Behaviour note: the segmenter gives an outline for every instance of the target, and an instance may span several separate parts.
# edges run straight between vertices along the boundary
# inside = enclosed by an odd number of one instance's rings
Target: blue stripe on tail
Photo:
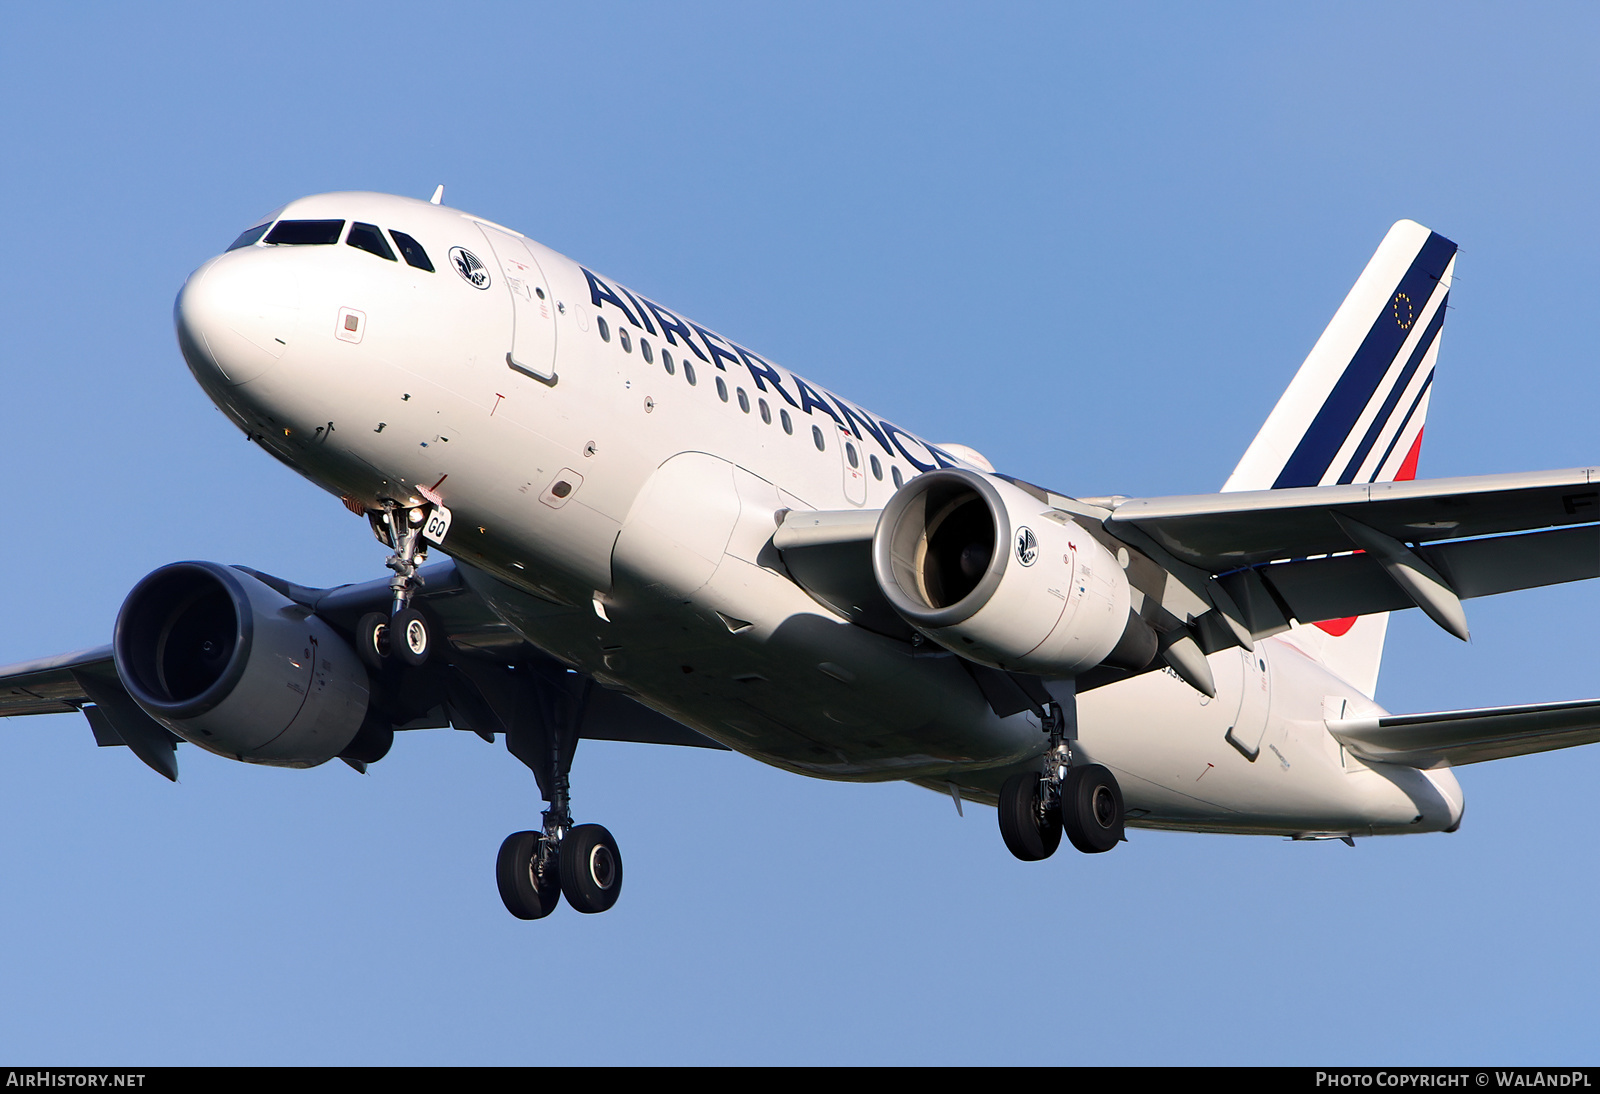
[[[1275,489],[1318,485],[1384,379],[1410,332],[1411,323],[1400,324],[1387,306],[1372,325],[1362,343],[1273,484]],[[1436,233],[1431,233],[1397,287],[1394,300],[1402,295],[1420,309],[1436,290],[1444,272],[1457,249],[1455,243]]]
[[[1448,298],[1446,294],[1404,368],[1387,396],[1383,405],[1370,424],[1367,432],[1338,480],[1342,484],[1352,483],[1357,472],[1372,448],[1421,363],[1433,345],[1443,323]]]

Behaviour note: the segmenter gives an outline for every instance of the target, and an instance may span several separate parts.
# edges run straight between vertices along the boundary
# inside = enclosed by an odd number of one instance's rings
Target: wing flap
[[[1234,596],[1255,638],[1286,628],[1285,613],[1305,623],[1413,608],[1414,600],[1391,579],[1373,555],[1357,553],[1271,564],[1227,575],[1219,581]],[[1600,526],[1590,526],[1446,543],[1418,549],[1417,554],[1443,575],[1461,600],[1600,577]],[[1271,590],[1266,596],[1259,585]]]
[[[1335,738],[1362,759],[1424,768],[1467,764],[1600,742],[1600,698],[1565,702],[1350,719],[1329,719],[1326,726]]]

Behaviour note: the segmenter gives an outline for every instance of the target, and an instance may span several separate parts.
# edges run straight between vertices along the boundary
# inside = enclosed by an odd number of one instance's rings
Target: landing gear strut
[[[429,541],[442,544],[451,516],[437,496],[425,491],[425,503],[406,508],[391,500],[384,500],[382,509],[369,511],[368,518],[375,536],[393,550],[385,565],[395,573],[391,583],[393,597],[389,613],[370,612],[359,621],[356,638],[358,654],[371,666],[379,669],[391,655],[405,665],[418,666],[426,663],[432,650],[433,638],[427,618],[410,602],[421,583],[417,571],[426,558]]]
[[[999,822],[1003,840],[1015,857],[1024,861],[1039,861],[1052,855],[1059,845],[1063,831],[1076,849],[1087,854],[1107,852],[1123,839],[1124,807],[1120,788],[1111,772],[1100,764],[1073,765],[1069,716],[1075,721],[1075,703],[1069,698],[1070,707],[1057,700],[1044,706],[1042,726],[1050,741],[1038,771],[1013,774],[1005,783],[999,797]]]
[[[573,825],[570,806],[569,776],[582,718],[594,682],[555,666],[519,665],[516,715],[506,721],[508,750],[532,770],[546,804],[541,831],[513,833],[501,846],[496,869],[498,888],[508,910],[520,919],[537,919],[549,914],[562,896],[576,911],[593,914],[608,910],[617,902],[623,879],[622,859],[615,840],[604,827],[594,824]]]

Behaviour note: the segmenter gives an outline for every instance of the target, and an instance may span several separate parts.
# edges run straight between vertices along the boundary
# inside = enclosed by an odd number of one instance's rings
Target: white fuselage
[[[371,223],[415,237],[434,263],[433,273],[346,245],[246,246],[214,258],[193,275],[177,301],[180,342],[199,383],[242,429],[285,463],[356,507],[420,502],[419,486],[436,490],[455,515],[445,546],[474,590],[534,645],[740,752],[790,770],[827,779],[908,780],[990,801],[1009,770],[1042,754],[1046,742],[1033,715],[995,716],[953,654],[876,635],[839,617],[790,581],[769,542],[784,510],[881,509],[901,481],[938,466],[974,466],[956,445],[943,450],[534,242],[452,209],[385,195],[347,192],[297,200],[280,217]],[[1326,704],[1344,702],[1347,715],[1377,711],[1372,700],[1307,654],[1292,633],[1211,656],[1219,694],[1209,700],[1168,672],[1152,672],[1080,696],[1077,751],[1115,771],[1133,824],[1191,830],[1331,835],[1442,830],[1458,823],[1462,796],[1450,772],[1365,764],[1345,753],[1324,726]]]

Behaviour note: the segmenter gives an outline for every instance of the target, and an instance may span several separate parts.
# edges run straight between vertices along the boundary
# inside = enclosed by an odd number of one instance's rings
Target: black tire
[[[408,607],[395,614],[389,622],[389,644],[391,654],[405,665],[418,666],[427,663],[432,647],[432,632],[429,622],[418,609]]]
[[[496,880],[503,902],[512,915],[524,920],[541,919],[552,912],[560,901],[560,886],[557,869],[547,869],[543,878],[536,873],[537,858],[543,839],[541,832],[527,831],[512,834],[501,844],[496,865]]]
[[[600,825],[586,824],[571,828],[562,841],[560,860],[561,890],[567,901],[578,912],[592,914],[608,910],[616,903],[622,884],[622,861],[615,841],[609,832]]]
[[[1063,823],[1069,840],[1080,851],[1086,853],[1103,853],[1115,847],[1124,837],[1124,805],[1119,785],[1109,770],[1097,763],[1069,769],[1062,796]]]
[[[1013,855],[1023,861],[1038,861],[1050,857],[1059,846],[1062,831],[1059,815],[1053,810],[1042,816],[1039,808],[1040,778],[1035,772],[1013,774],[1004,784],[999,799],[999,822],[1002,838]]]
[[[389,654],[389,619],[387,615],[377,612],[364,614],[356,627],[355,640],[356,650],[362,662],[374,669],[383,669]]]

